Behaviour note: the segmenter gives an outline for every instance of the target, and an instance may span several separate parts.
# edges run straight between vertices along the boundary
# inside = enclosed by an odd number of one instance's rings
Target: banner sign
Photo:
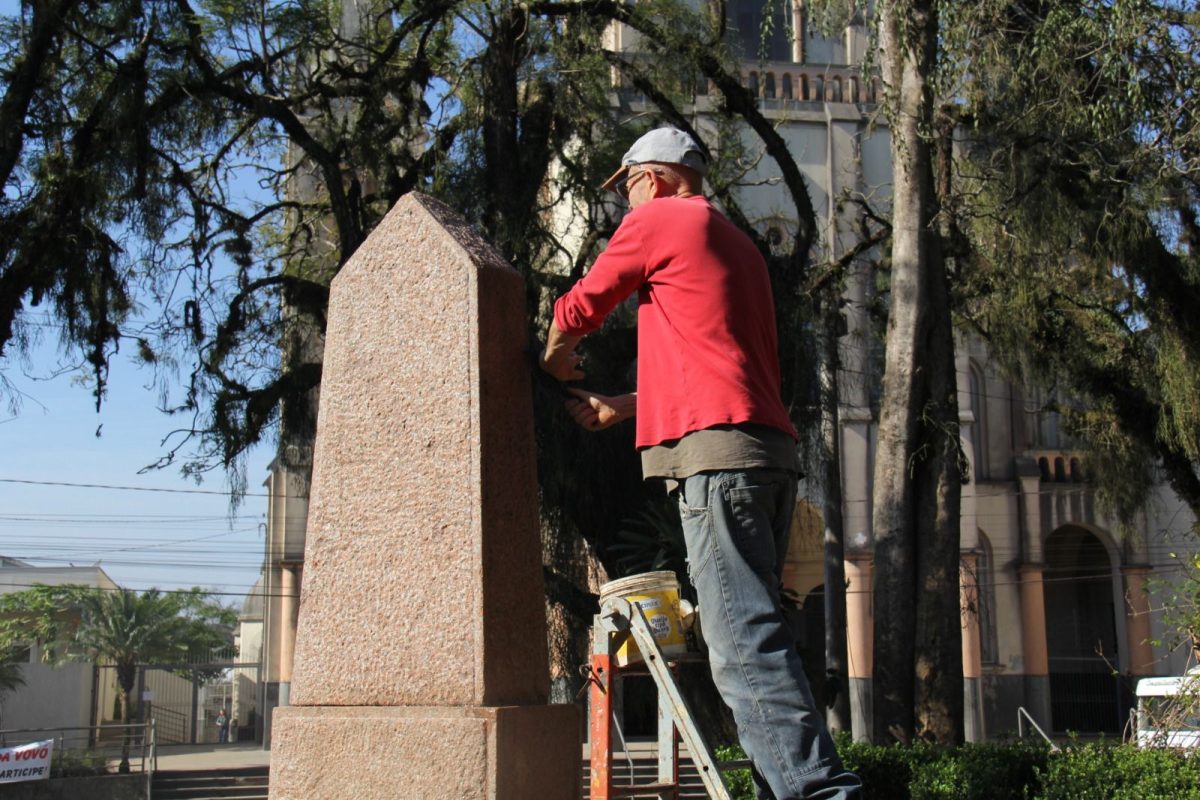
[[[54,740],[47,740],[20,745],[16,747],[0,748],[0,783],[9,783],[50,778],[51,764]]]

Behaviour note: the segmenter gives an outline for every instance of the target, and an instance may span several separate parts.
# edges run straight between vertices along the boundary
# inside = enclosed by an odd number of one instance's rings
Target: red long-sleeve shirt
[[[750,239],[700,196],[657,198],[628,213],[588,273],[554,304],[555,324],[566,335],[581,336],[596,330],[616,304],[638,291],[638,381],[636,446],[646,447],[677,439],[690,432],[722,424],[759,423],[796,436],[781,399],[773,300],[765,263]]]

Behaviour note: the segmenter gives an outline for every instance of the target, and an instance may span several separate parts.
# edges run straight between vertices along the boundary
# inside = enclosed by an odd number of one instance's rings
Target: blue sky
[[[211,472],[200,485],[181,476],[176,466],[139,475],[139,471],[164,453],[163,439],[180,424],[159,411],[153,375],[121,354],[112,360],[107,399],[98,413],[89,389],[75,382],[76,373],[57,374],[61,369],[54,322],[40,309],[31,309],[28,318],[44,339],[25,365],[10,352],[0,360],[0,373],[16,390],[21,405],[14,413],[6,393],[0,390],[0,555],[25,560],[36,566],[90,565],[98,562],[117,583],[130,588],[180,589],[198,585],[222,593],[224,601],[236,605],[257,579],[262,560],[266,502],[262,494],[272,447],[261,446],[247,459],[248,495],[236,511],[232,510],[224,474]],[[0,0],[0,15],[15,15],[21,6],[17,0]]]
[[[248,466],[249,495],[236,511],[231,511],[224,474],[214,471],[200,485],[182,477],[175,467],[138,474],[163,452],[162,439],[179,424],[157,410],[157,391],[147,388],[153,376],[120,355],[113,360],[108,399],[97,413],[89,388],[73,384],[70,374],[43,381],[58,365],[53,331],[48,329],[45,343],[37,349],[28,370],[7,359],[0,360],[0,370],[24,395],[18,413],[0,405],[0,554],[44,566],[100,564],[114,580],[125,587],[175,589],[198,585],[229,593],[224,599],[232,603],[253,585],[261,565],[266,504],[262,484],[272,452],[265,444],[250,455]],[[87,485],[131,488],[92,488]]]

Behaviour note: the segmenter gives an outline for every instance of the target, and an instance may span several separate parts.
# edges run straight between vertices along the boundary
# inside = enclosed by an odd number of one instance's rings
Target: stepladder
[[[722,778],[717,764],[676,681],[676,663],[664,656],[641,607],[623,598],[608,598],[594,619],[592,652],[586,672],[589,684],[590,800],[612,800],[631,797],[676,800],[680,797],[680,743],[686,747],[705,790],[711,800],[731,800],[731,796]],[[649,673],[657,689],[657,771],[654,783],[616,785],[614,780],[615,696],[618,682],[629,672]],[[630,637],[636,645],[642,660],[624,666],[618,665],[617,651]]]

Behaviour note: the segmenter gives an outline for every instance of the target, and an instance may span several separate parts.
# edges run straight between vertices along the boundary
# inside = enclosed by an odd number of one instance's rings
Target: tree
[[[1200,517],[1200,422],[1191,411],[1200,381],[1200,330],[1194,310],[1200,298],[1200,116],[1197,111],[1200,70],[1194,55],[1200,21],[1195,4],[1141,0],[1056,2],[992,3],[955,7],[946,44],[957,57],[970,46],[982,68],[960,77],[963,102],[953,113],[969,133],[957,159],[955,189],[963,199],[958,217],[963,247],[972,262],[960,289],[965,319],[986,337],[1016,375],[1057,388],[1065,401],[1054,407],[1081,445],[1090,451],[1089,473],[1121,520],[1129,521],[1147,498],[1155,469]]]
[[[932,138],[939,31],[937,3],[920,0],[898,0],[878,6],[879,56],[889,122],[893,173],[887,341],[873,495],[875,641],[873,723],[875,741],[910,742],[915,735],[953,745],[962,739],[961,644],[958,601],[959,481],[957,392],[946,272],[937,220],[940,206],[935,188]]]
[[[945,359],[951,354],[947,308],[987,338],[997,356],[1026,384],[1054,387],[1061,400],[1052,407],[1091,454],[1089,472],[1120,519],[1127,522],[1150,494],[1156,468],[1194,511],[1200,511],[1197,425],[1191,410],[1200,374],[1195,303],[1200,298],[1197,266],[1200,132],[1195,111],[1200,78],[1194,56],[1199,18],[1193,4],[1139,0],[1028,3],[1021,0],[960,4],[907,1],[880,5],[877,22],[895,168],[888,359],[876,476],[876,599],[888,605],[876,628],[876,735],[905,736],[909,699],[906,634],[915,625],[917,646],[952,666],[951,525],[957,525],[953,391]],[[941,597],[940,625],[923,633],[920,606],[895,608],[896,597],[910,597],[914,584],[930,589],[928,567],[941,590],[917,596]],[[915,688],[918,730],[944,730],[953,709],[928,706]],[[941,696],[953,698],[952,671],[918,663],[918,673],[941,683]],[[912,508],[920,514],[915,550],[908,540]],[[934,437],[926,438],[911,426],[916,419]],[[927,376],[930,394],[913,393]]]
[[[181,663],[229,643],[237,612],[219,605],[200,589],[165,594],[154,588],[141,593],[125,589],[112,590],[73,585],[39,586],[0,597],[0,650],[35,641],[40,647],[42,661],[53,666],[68,662],[111,664],[116,672],[121,718],[128,725],[131,720],[131,695],[140,665],[154,663]],[[119,771],[129,772],[130,731],[126,728]]]
[[[23,663],[6,659],[0,662],[0,705],[8,695],[27,683],[24,676]],[[1,722],[0,727],[3,727]]]
[[[9,76],[28,75],[27,92],[15,78],[4,85],[16,132],[0,220],[14,236],[0,240],[0,292],[13,324],[0,329],[0,353],[18,355],[37,329],[23,325],[30,305],[41,303],[85,356],[99,403],[109,359],[119,344],[134,344],[141,359],[158,370],[164,408],[181,421],[157,466],[177,464],[190,475],[236,466],[248,447],[277,433],[282,461],[306,470],[321,374],[321,338],[329,281],[400,195],[418,189],[438,194],[466,215],[527,278],[530,332],[542,332],[548,299],[576,278],[615,225],[596,187],[637,132],[629,122],[671,122],[694,133],[697,80],[712,87],[718,138],[697,135],[714,148],[713,189],[732,219],[750,233],[767,256],[778,305],[786,399],[804,424],[816,373],[803,339],[818,224],[799,165],[752,93],[742,86],[737,63],[724,45],[725,4],[700,10],[669,0],[632,4],[603,0],[519,4],[502,0],[378,0],[368,3],[194,3],[184,0],[40,3],[26,0],[0,59]],[[583,438],[571,428],[555,391],[536,394],[544,537],[552,595],[587,623],[587,598],[578,590],[581,538],[611,567],[607,548],[620,522],[651,498],[640,482],[628,431]],[[747,167],[738,146],[746,129],[778,167],[796,223],[789,246],[771,246],[737,200]],[[630,331],[619,327],[587,344],[615,355],[602,381],[619,382],[632,352]],[[603,32],[616,21],[643,33],[643,53],[606,51]],[[621,75],[623,106],[611,106],[613,72]],[[162,310],[144,325],[130,311],[138,305]],[[636,114],[627,103],[634,92],[641,96]],[[558,211],[575,210],[565,228]]]

